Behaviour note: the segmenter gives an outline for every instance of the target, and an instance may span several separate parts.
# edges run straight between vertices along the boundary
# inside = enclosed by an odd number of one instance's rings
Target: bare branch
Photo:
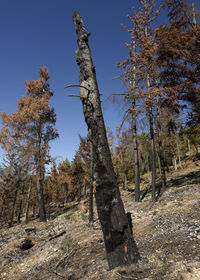
[[[65,86],[64,89],[72,87],[80,87],[86,89],[88,91],[90,90],[86,87],[81,85],[67,85],[69,86]]]
[[[70,94],[66,95],[69,97],[76,97],[80,98],[80,95]]]

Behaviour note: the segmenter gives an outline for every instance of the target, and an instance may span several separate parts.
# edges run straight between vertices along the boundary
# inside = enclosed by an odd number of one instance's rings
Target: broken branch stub
[[[132,263],[137,261],[139,257],[138,251],[132,235],[121,198],[111,159],[111,156],[107,140],[105,126],[101,108],[100,97],[96,77],[95,68],[92,61],[88,39],[89,33],[86,32],[82,18],[76,11],[73,15],[73,19],[77,35],[78,48],[75,53],[77,63],[80,68],[79,80],[80,85],[88,89],[84,94],[80,91],[80,95],[83,107],[83,111],[86,123],[88,127],[88,134],[92,143],[93,153],[93,174],[96,187],[96,193],[95,193],[98,215],[103,232],[107,259],[110,270],[120,265]]]

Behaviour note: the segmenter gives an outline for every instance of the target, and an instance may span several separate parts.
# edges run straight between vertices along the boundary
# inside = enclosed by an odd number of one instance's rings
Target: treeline
[[[108,130],[107,135],[112,155],[112,159],[118,181],[126,188],[128,181],[135,183],[135,201],[141,201],[140,187],[141,175],[147,172],[152,172],[152,201],[154,202],[162,191],[166,188],[166,172],[172,164],[175,169],[182,166],[182,159],[189,155],[199,154],[200,86],[200,25],[198,21],[199,12],[185,0],[164,0],[162,6],[156,7],[154,0],[139,0],[140,7],[138,11],[132,8],[132,14],[127,16],[131,23],[129,27],[123,27],[130,36],[130,41],[126,45],[128,52],[127,58],[119,62],[118,67],[123,71],[119,77],[125,85],[125,91],[119,94],[123,99],[126,108],[122,125],[126,120],[130,124],[126,129],[121,125],[117,128],[115,134]],[[55,128],[56,116],[54,109],[50,107],[49,102],[53,94],[50,89],[48,70],[44,67],[39,69],[39,76],[38,80],[26,82],[26,94],[18,100],[18,107],[15,113],[8,115],[1,111],[2,127],[0,134],[0,143],[5,153],[5,159],[0,172],[0,219],[11,224],[15,221],[19,222],[24,214],[27,223],[31,217],[39,217],[42,222],[50,217],[55,208],[64,207],[67,202],[75,200],[79,201],[84,197],[89,197],[89,192],[92,192],[92,181],[91,144],[87,138],[80,137],[80,146],[71,163],[67,159],[57,166],[50,154],[50,141],[58,137],[58,133]],[[160,13],[167,13],[168,24],[157,24]],[[46,175],[45,166],[51,163],[52,167],[50,173]],[[159,177],[161,182],[156,194],[156,184]]]
[[[197,159],[200,152],[200,137],[199,133],[194,128],[186,127],[172,133],[168,133],[168,129],[162,131],[162,136],[163,140],[162,143],[164,166],[166,171],[168,172],[173,169],[173,170],[177,170],[184,167],[183,161],[189,158],[192,159]],[[113,163],[118,180],[118,181],[122,186],[122,188],[127,189],[128,183],[131,184],[135,182],[135,175],[134,164],[135,160],[134,155],[134,140],[133,140],[131,128],[127,128],[122,130],[120,138],[117,133],[119,128],[117,128],[116,136],[111,139],[117,143],[114,149],[112,149],[112,157]],[[151,172],[152,165],[151,156],[151,145],[149,136],[146,132],[141,134],[137,134],[139,167],[139,172],[141,176],[147,173]],[[160,181],[161,173],[160,159],[159,158],[158,149],[159,141],[157,133],[155,133],[156,157],[156,170],[158,181]]]
[[[150,169],[152,174],[152,179],[151,183],[152,191],[152,201],[155,202],[156,198],[156,169],[158,164],[160,168],[162,187],[164,191],[166,184],[166,167],[174,160],[175,165],[177,161],[177,156],[181,162],[181,157],[180,136],[187,138],[189,146],[191,140],[197,144],[193,145],[198,149],[199,138],[200,96],[200,26],[198,22],[198,17],[199,13],[195,10],[194,4],[190,5],[187,0],[165,0],[160,7],[156,7],[156,1],[152,0],[139,1],[140,7],[137,12],[133,6],[132,14],[127,16],[131,25],[127,27],[123,26],[124,30],[130,35],[130,40],[126,45],[128,52],[127,59],[119,61],[118,65],[123,71],[119,77],[127,86],[126,91],[120,95],[124,96],[124,100],[129,106],[125,118],[131,118],[131,128],[134,158],[133,164],[134,168],[135,184],[135,200],[140,202],[140,174],[145,169]],[[145,128],[143,138],[143,142],[146,137],[148,144],[141,146],[142,139],[138,134],[141,129],[141,121]],[[157,25],[159,16],[165,18],[164,12],[167,13],[167,24]],[[141,148],[147,150],[141,161]],[[158,194],[162,191],[160,187]]]

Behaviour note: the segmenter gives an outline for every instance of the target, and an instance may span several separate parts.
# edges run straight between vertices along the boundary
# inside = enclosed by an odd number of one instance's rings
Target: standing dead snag
[[[86,32],[82,18],[76,11],[73,15],[73,19],[78,39],[78,48],[75,53],[77,63],[80,68],[80,73],[79,77],[80,85],[80,96],[83,106],[83,110],[88,129],[89,140],[91,141],[93,150],[93,174],[96,185],[96,191],[95,195],[98,214],[104,237],[107,259],[110,270],[120,265],[133,263],[137,261],[139,257],[139,254],[130,229],[121,198],[112,163],[106,135],[106,131],[100,104],[100,96],[96,79],[95,68],[92,61],[88,40],[90,34]]]

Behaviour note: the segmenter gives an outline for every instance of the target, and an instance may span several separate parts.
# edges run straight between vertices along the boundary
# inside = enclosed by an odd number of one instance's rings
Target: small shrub
[[[63,217],[67,220],[70,220],[71,216],[77,211],[77,207],[73,207],[75,208],[68,210],[70,211],[67,211],[66,215]]]
[[[156,210],[151,214],[154,216],[158,214],[158,211]]]
[[[85,221],[87,220],[87,216],[83,214],[81,214],[82,220]]]
[[[68,253],[71,249],[75,249],[78,245],[70,236],[66,236],[63,240],[61,244],[61,249],[64,254]]]

